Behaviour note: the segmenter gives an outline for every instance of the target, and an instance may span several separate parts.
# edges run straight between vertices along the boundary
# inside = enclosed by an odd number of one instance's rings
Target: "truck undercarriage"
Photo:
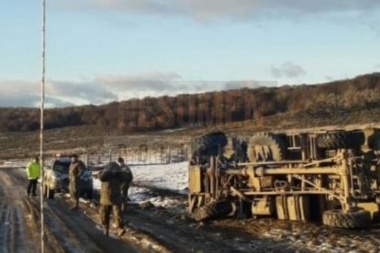
[[[364,129],[319,131],[262,132],[249,137],[227,136],[220,131],[192,139],[192,159],[189,165],[189,211],[197,221],[227,216],[248,217],[270,216],[285,220],[318,220],[329,226],[348,228],[357,228],[366,227],[378,219],[380,199],[380,161],[379,157],[380,143],[380,130],[374,129]]]

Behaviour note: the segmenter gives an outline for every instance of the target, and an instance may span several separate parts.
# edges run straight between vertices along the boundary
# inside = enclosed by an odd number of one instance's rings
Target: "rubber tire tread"
[[[213,132],[199,137],[193,138],[191,140],[191,150],[193,155],[197,155],[197,154],[201,155],[214,156],[218,155],[219,147],[224,148],[227,144],[227,139],[226,134],[220,131],[216,131],[218,132]]]
[[[231,203],[228,201],[218,201],[214,200],[209,203],[203,206],[196,209],[195,210],[192,215],[193,219],[197,221],[202,221],[206,220],[213,219],[221,218],[226,216],[233,211]]]
[[[328,210],[323,213],[323,224],[328,226],[340,228],[349,228],[353,229],[358,228],[366,228],[370,226],[372,222],[371,215],[369,211],[363,210],[359,210],[347,213],[344,213],[340,210]]]
[[[377,132],[373,134],[369,139],[369,145],[372,150],[379,151],[380,149],[380,132]]]
[[[335,133],[328,133],[318,134],[316,138],[316,141],[317,147],[327,149],[349,148],[357,148],[364,143],[364,133],[360,132],[352,133],[354,132],[339,132]]]

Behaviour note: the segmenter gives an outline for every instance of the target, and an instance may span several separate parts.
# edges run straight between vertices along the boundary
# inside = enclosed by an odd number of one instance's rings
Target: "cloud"
[[[137,75],[101,75],[97,77],[95,81],[104,85],[104,86],[116,89],[120,91],[129,90],[149,90],[153,91],[178,89],[178,87],[172,82],[179,81],[181,77],[175,73],[168,73],[153,72]]]
[[[231,81],[225,83],[224,88],[226,90],[230,90],[246,88],[253,89],[266,86],[264,87],[272,86],[274,87],[278,85],[277,82],[271,81]]]
[[[27,94],[15,94],[7,95],[1,94],[0,97],[0,107],[39,107],[41,104],[41,98],[39,95],[35,94],[29,94],[25,93]],[[48,108],[51,107],[63,107],[72,106],[76,104],[54,97],[46,97],[44,103],[44,107]]]
[[[95,83],[82,83],[55,81],[47,81],[45,84],[45,101],[46,107],[50,107],[54,106],[57,107],[70,106],[76,104],[78,100],[84,103],[90,103],[99,104],[107,102],[111,100],[116,100],[117,96],[110,91]],[[0,81],[0,106],[3,107],[20,107],[18,106],[27,107],[35,107],[40,105],[41,96],[40,91],[40,84],[36,82],[10,80],[12,81]]]
[[[214,82],[202,82],[182,81],[180,76],[175,73],[164,73],[154,72],[152,73],[146,73],[138,75],[100,75],[93,79],[85,82],[61,81],[47,81],[45,85],[45,107],[60,107],[83,104],[101,104],[133,98],[140,98],[148,96],[152,96],[175,95],[183,93],[192,93],[206,91]],[[40,84],[36,82],[32,82],[19,80],[3,81],[0,80],[0,107],[16,106],[17,107],[36,107],[40,106]]]
[[[277,82],[265,81],[226,81],[200,80],[183,80],[181,76],[174,72],[165,73],[157,72],[151,72],[138,75],[101,75],[96,78],[96,82],[102,84],[103,86],[111,89],[117,91],[119,101],[131,98],[143,98],[148,96],[152,97],[163,96],[174,96],[180,94],[190,94],[223,90],[231,90],[245,88],[255,88],[265,86],[270,86],[274,87],[277,86]]]
[[[291,78],[297,78],[302,75],[305,75],[306,73],[302,67],[293,63],[289,62],[286,62],[281,65],[277,67],[273,66],[272,66],[270,70],[273,76],[278,78],[282,77]]]
[[[65,107],[74,105],[93,104],[97,105],[107,103],[113,101],[120,101],[132,98],[137,98],[165,96],[173,96],[181,94],[190,94],[214,91],[246,88],[254,88],[262,86],[276,86],[276,82],[248,81],[231,81],[183,80],[181,76],[174,72],[160,73],[162,72],[152,72],[136,75],[99,75],[93,79],[85,82],[64,81],[48,80],[45,85],[45,107]],[[40,107],[40,84],[36,82],[18,80],[4,81],[0,81],[0,107]]]
[[[47,87],[47,93],[52,96],[59,97],[73,98],[75,99],[84,100],[96,104],[104,103],[110,100],[115,100],[117,97],[114,92],[111,91],[105,87],[100,83],[95,81],[93,82],[80,82],[58,81],[54,81],[52,82],[48,82]]]
[[[56,7],[68,10],[86,10],[90,9],[97,10],[108,10],[121,11],[151,15],[161,15],[165,16],[169,15],[186,16],[198,19],[209,19],[225,17],[239,18],[243,18],[276,13],[283,15],[305,14],[310,15],[322,13],[341,13],[353,11],[363,12],[380,8],[380,1],[370,0],[338,0],[334,1],[326,0],[313,1],[297,0],[221,0],[217,1],[193,0],[80,0],[68,0],[56,2]]]

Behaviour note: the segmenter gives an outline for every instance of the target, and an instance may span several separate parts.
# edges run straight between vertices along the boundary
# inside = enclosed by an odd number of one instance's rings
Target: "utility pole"
[[[40,191],[40,204],[41,238],[41,253],[44,253],[44,247],[45,249],[44,240],[44,200],[43,193],[44,171],[44,142],[43,138],[44,122],[44,109],[45,87],[45,34],[46,28],[45,30],[46,18],[46,0],[42,0],[42,52],[41,59],[42,57],[41,64],[41,95],[40,118],[40,169],[41,173],[40,178],[41,176]]]

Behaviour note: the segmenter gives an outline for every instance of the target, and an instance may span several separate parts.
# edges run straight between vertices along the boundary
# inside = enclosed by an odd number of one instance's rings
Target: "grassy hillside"
[[[220,129],[228,133],[241,134],[250,134],[259,130],[313,127],[338,124],[342,125],[349,124],[380,122],[380,73],[357,76],[353,79],[337,81],[324,84],[288,86],[270,88],[246,89],[191,95],[182,95],[175,97],[145,98],[144,100],[132,100],[107,104],[99,106],[86,106],[50,109],[46,115],[45,148],[53,152],[68,149],[78,148],[85,149],[101,149],[111,142],[112,135],[124,136],[139,135],[140,137],[132,139],[123,139],[117,138],[112,142],[131,142],[127,145],[134,145],[145,142],[175,142],[175,144],[185,143],[189,136],[198,135],[214,129]],[[39,111],[35,109],[21,108],[0,108],[0,158],[9,156],[28,157],[39,151]]]

